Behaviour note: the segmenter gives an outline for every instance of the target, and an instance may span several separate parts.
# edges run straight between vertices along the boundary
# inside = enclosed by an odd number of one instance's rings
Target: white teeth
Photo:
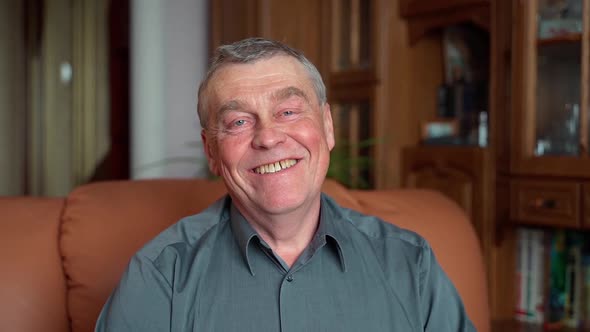
[[[288,160],[284,160],[278,161],[274,163],[269,164],[260,166],[255,168],[253,172],[260,174],[271,173],[275,173],[285,169],[289,168],[297,163],[297,161],[293,159],[286,159]]]

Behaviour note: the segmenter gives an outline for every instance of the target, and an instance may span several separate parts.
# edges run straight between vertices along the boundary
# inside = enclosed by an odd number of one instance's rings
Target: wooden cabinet
[[[511,87],[511,97],[502,117],[510,127],[510,135],[502,140],[504,156],[498,154],[498,160],[504,159],[504,169],[511,181],[510,222],[580,229],[585,224],[589,207],[586,184],[590,178],[589,134],[590,92],[590,0],[578,0],[562,3],[537,0],[533,1],[517,1],[512,3],[513,21],[511,57],[512,63],[511,84],[506,81],[506,87]]]
[[[489,196],[490,192],[488,174],[488,166],[490,165],[489,152],[485,149],[474,147],[430,146],[417,146],[404,148],[402,157],[403,161],[402,168],[403,181],[404,187],[432,189],[443,193],[462,207],[471,220],[480,239],[484,239],[482,244],[487,245],[486,241],[487,235],[493,233],[487,228],[490,224],[486,215],[489,208]]]
[[[402,178],[404,187],[412,188],[431,189],[442,193],[454,201],[464,210],[471,221],[482,245],[482,250],[486,266],[493,267],[493,256],[494,236],[495,232],[492,212],[494,205],[492,186],[492,169],[491,154],[489,149],[470,146],[429,146],[423,145],[404,148],[402,155]],[[493,268],[488,268],[488,277],[491,287],[490,298],[493,303],[500,301],[501,294],[492,288]]]
[[[229,0],[210,0],[211,17],[210,46],[211,51],[223,44],[229,43],[249,37],[260,36],[286,42],[291,46],[304,51],[306,57],[316,65],[321,72],[325,75],[327,63],[324,59],[329,58],[329,45],[325,43],[323,31],[329,30],[329,7],[327,2],[311,0],[287,1],[252,0],[235,1]]]
[[[515,24],[512,54],[513,65],[512,80],[512,111],[511,118],[512,132],[510,169],[513,174],[578,177],[590,177],[589,135],[590,57],[590,2],[586,0],[567,1],[569,2],[525,1],[514,1]]]
[[[525,1],[499,0],[494,2],[496,26],[493,30],[495,45],[492,49],[497,82],[495,115],[492,125],[494,159],[496,168],[496,190],[497,228],[500,232],[496,260],[508,268],[497,267],[495,279],[507,286],[506,299],[516,299],[519,290],[509,284],[514,281],[516,258],[515,226],[535,227],[550,231],[554,229],[583,230],[588,229],[590,206],[588,183],[590,179],[589,130],[590,94],[590,0],[554,1],[535,0]],[[506,330],[538,330],[533,326],[508,322],[499,326]],[[500,309],[501,313],[498,318],[510,319],[511,312]],[[515,302],[505,301],[506,306],[514,307]]]
[[[482,250],[488,273],[492,318],[505,317],[512,314],[510,282],[503,279],[503,263],[496,252],[495,193],[495,167],[493,146],[475,145],[470,135],[462,135],[455,140],[449,139],[453,145],[441,145],[440,140],[434,144],[420,144],[418,139],[414,144],[403,149],[402,158],[402,183],[404,187],[432,189],[442,193],[453,200],[464,209],[472,222],[482,245]],[[444,83],[449,84],[449,76],[447,70],[451,64],[445,61],[445,42],[449,36],[447,28],[458,29],[480,36],[478,45],[495,46],[495,26],[492,16],[495,5],[488,1],[400,1],[400,13],[406,17],[408,32],[408,43],[415,52],[415,75],[422,77],[413,96],[412,105],[423,105],[423,112],[429,112],[429,116],[422,119],[424,123],[437,120],[437,94],[431,95],[429,91],[436,92]],[[486,75],[485,85],[491,87],[488,91],[484,89],[482,94],[486,95],[482,110],[486,110],[494,122],[497,103],[497,84],[496,59],[482,49],[478,48],[478,61],[485,57]],[[461,44],[465,53],[470,53],[468,42]],[[424,47],[436,45],[436,49]],[[423,72],[421,67],[429,69]],[[458,114],[456,120],[461,121]],[[506,247],[503,251],[510,252]]]

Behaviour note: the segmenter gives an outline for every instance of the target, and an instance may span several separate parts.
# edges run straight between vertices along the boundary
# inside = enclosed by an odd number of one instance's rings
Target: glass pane
[[[334,178],[345,185],[354,188],[372,188],[370,153],[371,148],[374,143],[370,140],[370,105],[368,101],[355,103],[348,103],[336,104],[332,106],[332,116],[334,124],[334,130],[336,141],[336,145],[331,154],[331,162],[328,176]]]
[[[371,59],[371,47],[370,43],[372,15],[371,12],[371,1],[367,0],[362,0],[359,4],[359,32],[360,44],[358,52],[359,52],[359,59],[357,65],[358,69],[365,69],[370,67]]]
[[[580,127],[580,118],[582,58],[583,4],[582,0],[557,1],[553,0],[538,0],[538,7],[536,101],[536,120],[535,155],[579,155]]]
[[[336,71],[341,71],[353,69],[364,69],[370,67],[371,51],[370,37],[371,35],[371,0],[332,0],[333,16],[333,49],[334,53],[333,62],[333,69]]]
[[[350,50],[351,46],[350,31],[349,32],[351,17],[351,5],[350,0],[335,0],[341,2],[340,9],[341,7],[340,17],[337,21],[340,23],[337,29],[338,36],[337,37],[339,40],[339,60],[336,68],[342,69],[346,69],[350,67],[351,63],[351,57]]]

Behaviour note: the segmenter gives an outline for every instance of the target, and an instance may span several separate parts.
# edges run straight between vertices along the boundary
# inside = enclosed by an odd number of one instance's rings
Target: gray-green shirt
[[[283,331],[292,332],[325,331],[353,332],[364,331],[437,331],[475,331],[465,312],[456,290],[438,264],[428,243],[418,235],[370,216],[340,207],[329,197],[322,195],[320,223],[312,242],[291,268],[280,259],[233,206],[229,197],[221,199],[202,213],[183,219],[156,237],[133,257],[120,283],[103,308],[96,326],[96,331]]]

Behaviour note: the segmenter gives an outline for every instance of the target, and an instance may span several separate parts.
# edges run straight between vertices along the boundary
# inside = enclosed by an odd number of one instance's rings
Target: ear
[[[331,114],[331,110],[330,105],[326,102],[322,108],[323,116],[324,132],[328,146],[330,151],[334,148],[335,144],[334,130],[333,126],[333,122]]]
[[[217,152],[215,144],[214,139],[209,137],[205,129],[202,129],[201,136],[205,153],[207,159],[210,172],[216,176],[220,176],[220,173],[218,169]]]

